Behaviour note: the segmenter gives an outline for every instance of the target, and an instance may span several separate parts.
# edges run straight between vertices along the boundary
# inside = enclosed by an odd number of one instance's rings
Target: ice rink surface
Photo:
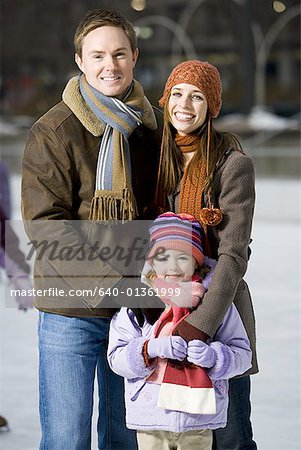
[[[300,262],[301,252],[300,210],[301,206],[301,184],[300,180],[259,179],[257,183],[257,201],[253,231],[252,254],[246,278],[249,284],[253,299],[257,323],[258,352],[260,368],[260,373],[252,377],[252,419],[255,439],[259,450],[299,450],[301,446],[301,432],[300,363],[301,359],[300,342],[301,290],[300,286],[301,270]],[[37,340],[36,336],[37,312],[32,310],[25,313],[13,308],[7,308],[1,300],[0,305],[0,413],[9,420],[10,431],[0,433],[0,448],[4,450],[37,450],[39,442],[38,393],[37,373],[38,369]],[[14,180],[14,197],[17,206],[19,197],[19,178]],[[1,299],[5,296],[2,272]],[[94,431],[93,442],[93,450],[97,449]],[[18,206],[16,207],[14,218],[19,218]],[[95,419],[92,428],[95,430]]]

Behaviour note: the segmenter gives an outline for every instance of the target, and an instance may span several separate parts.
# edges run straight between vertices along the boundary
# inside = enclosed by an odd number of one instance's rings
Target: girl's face
[[[168,110],[171,122],[179,134],[184,136],[193,132],[202,126],[206,118],[208,106],[207,100],[204,94],[197,87],[190,84],[182,83],[176,85],[172,88],[168,103]]]
[[[187,281],[191,280],[197,266],[197,263],[195,259],[192,255],[182,251],[174,250],[165,250],[164,252],[160,253],[154,257],[152,264],[154,270],[158,278],[163,279],[168,282],[174,282]]]

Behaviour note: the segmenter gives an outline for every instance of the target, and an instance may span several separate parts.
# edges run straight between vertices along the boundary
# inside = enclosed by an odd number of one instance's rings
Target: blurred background
[[[257,320],[259,353],[261,373],[253,377],[253,421],[255,436],[260,450],[296,450],[300,448],[301,409],[299,372],[300,368],[300,206],[301,202],[300,155],[300,0],[57,0],[0,0],[1,65],[0,86],[0,162],[5,174],[9,174],[7,185],[0,189],[10,218],[20,221],[20,173],[23,149],[29,128],[34,121],[61,99],[61,94],[69,78],[78,73],[74,60],[73,37],[77,24],[88,9],[101,8],[118,10],[132,22],[137,32],[140,54],[134,76],[141,81],[150,100],[157,106],[167,76],[176,64],[187,59],[206,60],[216,65],[221,73],[223,86],[223,106],[215,127],[237,133],[245,149],[255,162],[257,199],[254,222],[252,253],[247,276],[253,295]],[[36,311],[30,310],[26,314],[8,306],[5,300],[7,288],[3,269],[1,274],[0,340],[0,415],[5,415],[10,423],[10,433],[0,433],[0,444],[3,448],[33,450],[38,447],[39,434],[37,384]]]
[[[300,111],[300,7],[299,0],[163,0],[54,0],[50,2],[35,0],[2,0],[0,21],[1,33],[1,60],[0,101],[1,115],[0,130],[3,145],[8,144],[1,152],[11,166],[18,163],[13,158],[22,152],[12,144],[12,139],[28,129],[32,122],[60,100],[62,91],[68,79],[78,72],[74,61],[73,36],[78,23],[87,10],[99,7],[119,10],[134,24],[138,37],[140,56],[134,74],[142,83],[151,101],[156,105],[162,92],[162,88],[171,69],[182,60],[196,58],[214,63],[221,72],[223,84],[223,106],[217,126],[239,133],[258,164],[258,173],[297,176],[301,173],[298,161]],[[287,147],[284,161],[281,148]],[[264,143],[264,150],[257,148]]]

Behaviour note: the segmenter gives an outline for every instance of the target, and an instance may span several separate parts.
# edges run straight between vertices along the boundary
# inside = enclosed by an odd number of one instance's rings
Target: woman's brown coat
[[[220,324],[230,304],[234,302],[239,312],[247,332],[250,341],[253,354],[253,365],[248,374],[258,372],[256,352],[255,320],[250,293],[247,285],[243,278],[246,272],[250,252],[249,248],[255,200],[255,181],[253,161],[247,156],[238,151],[229,150],[217,167],[214,176],[211,196],[215,207],[220,208],[223,214],[223,221],[215,228],[208,227],[208,233],[213,255],[218,261],[213,277],[208,290],[198,308],[189,315],[182,327],[178,332],[188,339],[203,338],[203,333],[212,337]],[[177,210],[178,195],[176,194],[173,199],[172,207]]]

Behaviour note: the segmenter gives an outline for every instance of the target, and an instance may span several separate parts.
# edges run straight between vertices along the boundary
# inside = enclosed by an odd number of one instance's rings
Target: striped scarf
[[[195,365],[187,361],[167,360],[163,360],[159,358],[157,364],[155,371],[146,380],[160,385],[157,407],[172,410],[186,412],[192,414],[216,414],[216,409],[215,390],[212,382],[204,368]],[[166,304],[172,305],[164,311],[158,319],[154,328],[153,337],[156,338],[162,336],[177,335],[176,328],[182,322],[190,315],[192,309],[185,307],[179,307],[173,303],[171,303],[171,299],[166,296],[160,299]],[[155,278],[152,281],[153,286],[158,287],[160,292],[163,287],[162,281]],[[201,278],[196,274],[192,277],[192,281],[201,282]],[[165,282],[166,289],[172,284]]]
[[[102,137],[98,156],[95,185],[95,191],[90,210],[89,220],[132,220],[138,215],[136,202],[131,185],[131,166],[128,139],[137,126],[142,123],[143,103],[143,89],[137,82],[133,83],[126,92],[122,101],[116,98],[103,95],[88,83],[84,75],[80,75],[80,92],[88,106],[100,121],[105,124],[105,129]]]

